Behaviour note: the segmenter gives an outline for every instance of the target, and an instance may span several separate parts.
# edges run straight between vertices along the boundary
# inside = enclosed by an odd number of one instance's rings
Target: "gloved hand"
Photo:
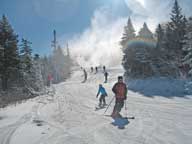
[[[98,95],[96,95],[96,98],[98,98]]]

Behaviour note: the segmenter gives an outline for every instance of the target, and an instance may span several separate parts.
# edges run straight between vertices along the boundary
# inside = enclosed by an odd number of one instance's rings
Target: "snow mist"
[[[108,10],[104,8],[103,8],[96,11],[95,12],[93,17],[91,21],[91,26],[87,29],[80,35],[75,37],[69,41],[69,44],[71,52],[73,59],[74,57],[80,66],[86,67],[102,65],[108,65],[106,66],[116,65],[120,65],[122,57],[121,51],[120,47],[119,42],[121,39],[122,34],[124,25],[125,25],[127,19],[119,18],[115,21],[113,19]]]

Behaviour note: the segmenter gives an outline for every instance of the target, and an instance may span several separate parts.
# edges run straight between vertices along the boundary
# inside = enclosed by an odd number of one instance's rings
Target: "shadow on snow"
[[[127,81],[128,87],[128,89],[132,91],[137,92],[145,96],[150,97],[160,96],[168,98],[179,97],[187,98],[187,96],[192,95],[192,83],[186,80],[176,79],[170,78],[166,78],[163,77],[159,78],[155,78],[137,79],[130,79]]]

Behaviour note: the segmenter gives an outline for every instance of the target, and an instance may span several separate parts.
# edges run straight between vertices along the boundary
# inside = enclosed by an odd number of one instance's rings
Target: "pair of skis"
[[[102,109],[104,109],[108,106],[107,105],[103,105],[101,106],[95,106],[95,111]]]
[[[107,106],[97,107],[96,105],[95,110],[95,111],[102,110],[100,109],[105,109],[106,107]]]
[[[131,117],[120,117],[123,119],[135,119],[135,117],[133,116],[129,116]],[[111,115],[105,115],[103,116],[110,117],[111,117]]]
[[[113,118],[114,121],[110,123],[114,126],[117,126],[118,129],[125,129],[125,126],[129,124],[129,120],[132,119],[132,120],[136,118],[133,116],[129,116],[131,117],[121,117]],[[95,111],[100,110],[106,108],[105,106],[103,107],[96,107]],[[104,115],[104,116],[112,118],[111,115]]]
[[[114,120],[111,124],[118,127],[120,129],[124,129],[127,124],[129,124],[129,121],[127,120],[131,119],[135,119],[135,117],[134,116],[128,117],[127,114],[128,116],[127,111],[127,107],[125,102],[125,105],[126,117],[121,117],[113,118],[113,120]],[[105,114],[107,111],[109,107],[113,101],[115,97],[113,97],[107,107],[104,106],[99,108],[96,108],[96,110],[100,110],[101,109],[106,108],[105,113],[104,111],[104,116],[112,117],[110,116],[112,115],[105,115]]]

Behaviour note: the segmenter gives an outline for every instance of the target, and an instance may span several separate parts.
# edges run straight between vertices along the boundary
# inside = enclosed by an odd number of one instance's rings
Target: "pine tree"
[[[52,58],[53,76],[54,81],[52,82],[57,83],[58,83],[63,81],[69,77],[70,69],[71,65],[72,65],[70,57],[66,55],[64,55],[62,50],[60,46],[58,46],[58,48],[54,50]]]
[[[31,71],[32,63],[32,50],[30,45],[33,44],[25,39],[22,39],[22,41],[20,53],[21,62],[22,68],[24,71],[25,72],[29,73]]]
[[[127,24],[124,28],[124,32],[122,38],[121,37],[121,42],[120,43],[123,48],[126,47],[127,42],[131,39],[135,38],[136,37],[135,30],[132,24],[131,18],[129,18]]]
[[[121,43],[123,54],[124,54],[123,57],[122,64],[124,68],[126,71],[125,75],[130,75],[131,71],[132,63],[132,56],[130,55],[131,53],[131,49],[129,49],[128,44],[127,46],[128,41],[135,38],[136,37],[135,30],[132,24],[131,18],[129,18],[127,24],[124,28],[124,32],[122,37],[121,40],[120,45]]]
[[[175,0],[174,5],[172,9],[171,16],[171,22],[168,23],[169,32],[169,36],[167,40],[168,46],[169,44],[169,49],[170,49],[174,52],[174,56],[173,57],[177,58],[176,60],[178,64],[180,64],[182,59],[183,55],[182,47],[185,33],[186,25],[186,19],[184,15],[182,14],[182,10],[180,6],[179,5],[177,0]]]
[[[43,92],[44,90],[44,85],[42,73],[41,67],[42,67],[40,58],[41,57],[37,54],[36,53],[33,59],[32,75],[32,87],[34,91],[39,92]]]
[[[22,39],[22,41],[20,53],[21,69],[22,81],[24,85],[24,87],[27,91],[29,93],[33,95],[38,95],[44,92],[44,84],[42,74],[41,70],[42,72],[40,57],[38,54],[35,54],[34,58],[32,55],[32,51],[31,44],[33,44],[25,39]]]
[[[50,57],[44,56],[45,57],[41,58],[41,62],[42,64],[41,68],[43,79],[45,85],[48,85],[48,75],[52,75],[51,62]]]
[[[165,35],[165,42],[166,50],[170,52],[170,51],[174,51],[172,49],[173,46],[171,42],[172,42],[174,38],[172,32],[172,31],[169,25],[166,26]]]
[[[184,41],[185,44],[183,45],[183,49],[186,53],[186,54],[183,60],[184,60],[183,64],[186,65],[190,66],[189,67],[189,75],[191,75],[192,77],[192,17],[190,17],[188,22],[187,25],[186,32],[187,30],[185,37],[186,39]]]
[[[28,90],[26,91],[32,95],[40,95],[44,93],[44,84],[42,75],[41,64],[40,58],[38,54],[35,54],[34,58],[33,56],[32,59],[32,63],[31,68],[29,73],[24,72],[23,80],[24,82],[24,87]]]
[[[157,39],[157,43],[156,48],[160,49],[164,49],[164,45],[165,43],[164,39],[165,35],[164,31],[161,25],[162,24],[159,24],[156,30]]]
[[[7,90],[8,86],[8,80],[14,77],[18,77],[15,75],[18,73],[19,69],[19,57],[17,43],[18,43],[17,36],[14,32],[5,15],[3,15],[1,20],[0,21],[0,42],[1,50],[0,63],[1,67],[0,69],[0,73],[2,84],[2,86],[3,90]]]
[[[149,29],[146,23],[144,23],[143,25],[143,29],[142,27],[141,30],[139,32],[139,37],[142,38],[148,39],[152,40],[153,38],[153,34]]]

